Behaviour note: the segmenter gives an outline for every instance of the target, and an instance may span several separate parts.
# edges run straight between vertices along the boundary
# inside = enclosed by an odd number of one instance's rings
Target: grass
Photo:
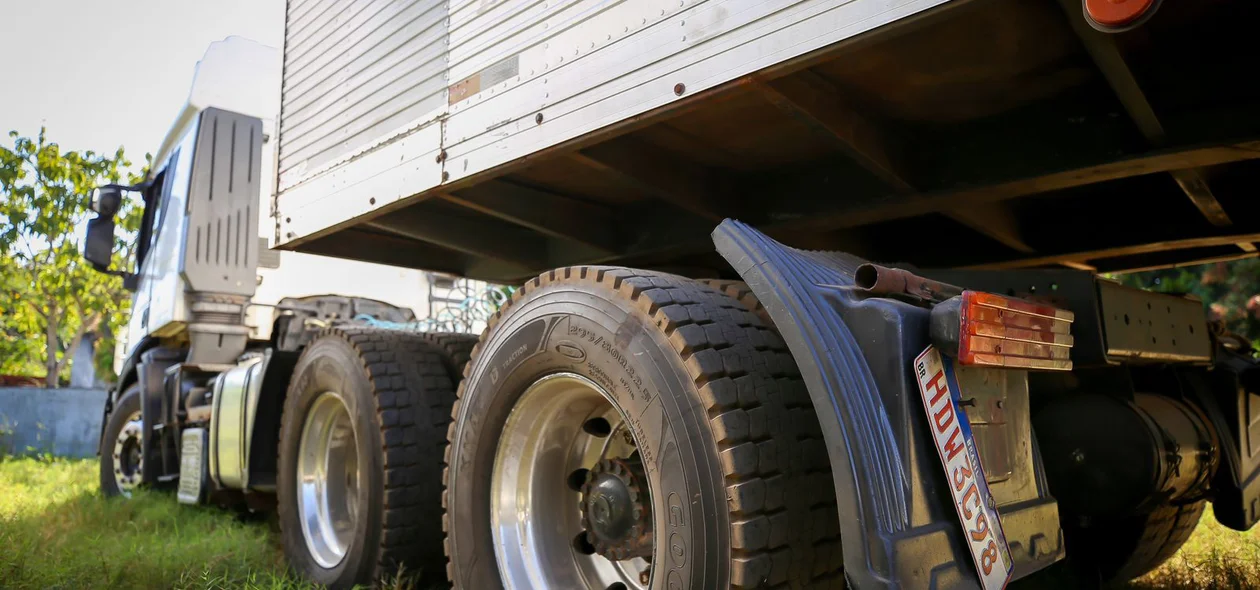
[[[1241,590],[1260,589],[1260,527],[1242,533],[1225,528],[1217,523],[1209,507],[1192,536],[1175,556],[1158,569],[1130,584],[1130,588],[1146,590],[1184,590],[1206,588],[1226,590]]]
[[[244,520],[222,509],[178,505],[170,493],[140,493],[130,500],[104,499],[97,490],[97,461],[0,457],[0,584],[0,588],[162,588],[195,589],[246,588],[286,590],[314,588],[287,571],[270,527],[265,523]],[[1260,590],[1260,528],[1246,533],[1233,532],[1217,524],[1209,512],[1184,548],[1164,566],[1124,587],[1131,590],[1187,590],[1191,589]],[[410,586],[406,577],[385,581],[387,588],[406,588]]]
[[[93,460],[46,460],[25,458],[0,461],[0,559],[0,586],[15,588],[284,588],[307,587],[287,572],[267,526],[243,521],[222,510],[179,505],[169,493],[140,493],[131,501],[106,499],[97,491],[97,462]]]

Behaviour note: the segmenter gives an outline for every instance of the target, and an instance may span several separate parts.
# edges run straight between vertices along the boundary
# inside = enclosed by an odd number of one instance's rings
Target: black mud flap
[[[784,246],[739,221],[726,220],[712,234],[717,249],[760,299],[789,347],[811,394],[828,448],[839,510],[845,570],[852,588],[977,588],[979,581],[961,531],[935,448],[929,441],[929,431],[911,365],[928,344],[929,309],[896,300],[860,297],[853,289],[855,269],[865,261],[845,253],[801,251]],[[1058,560],[1064,555],[1056,506],[1047,491],[1039,500],[1000,508],[1018,578]]]

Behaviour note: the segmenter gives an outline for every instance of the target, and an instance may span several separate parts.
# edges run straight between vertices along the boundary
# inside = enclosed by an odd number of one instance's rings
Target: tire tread
[[[374,582],[403,568],[409,572],[418,572],[426,581],[442,570],[439,521],[433,516],[442,490],[437,470],[444,465],[442,461],[448,424],[455,395],[448,367],[451,363],[450,354],[420,333],[351,325],[326,328],[317,338],[340,338],[356,352],[374,395],[377,424],[381,427],[383,484],[380,544],[372,577]],[[302,424],[292,424],[282,418],[282,429],[300,428]]]
[[[829,463],[822,440],[821,429],[795,362],[769,321],[764,308],[741,281],[694,280],[668,274],[617,267],[581,266],[555,269],[528,281],[489,319],[483,340],[516,302],[540,287],[555,282],[578,283],[608,289],[646,315],[672,346],[693,380],[707,414],[725,484],[731,524],[730,584],[732,588],[790,588],[843,587],[843,561],[840,556],[839,527]],[[444,470],[443,507],[447,506],[450,470]],[[448,578],[457,579],[453,564],[448,560]],[[450,533],[449,515],[443,514],[443,528]],[[454,439],[455,422],[448,427],[448,437]],[[458,397],[464,396],[466,381],[460,385]],[[479,342],[470,355],[475,359],[481,346]],[[451,416],[460,412],[457,398]],[[474,362],[465,367],[466,377]]]
[[[1189,538],[1195,529],[1205,508],[1205,501],[1200,501],[1179,505],[1164,505],[1157,508],[1144,518],[1136,548],[1119,567],[1112,579],[1119,581],[1135,579],[1154,569],[1172,557]]]
[[[442,349],[445,354],[445,359],[449,375],[453,382],[457,382],[462,378],[464,367],[470,359],[474,348],[479,340],[479,336],[475,334],[450,332],[433,332],[431,333],[419,333],[422,338]]]

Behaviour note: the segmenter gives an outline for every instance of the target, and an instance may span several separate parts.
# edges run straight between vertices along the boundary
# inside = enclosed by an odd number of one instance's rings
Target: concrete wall
[[[31,449],[38,453],[50,452],[55,455],[66,457],[90,457],[95,455],[100,433],[102,412],[106,395],[105,391],[96,389],[84,389],[0,388],[0,452],[11,454],[26,454]]]

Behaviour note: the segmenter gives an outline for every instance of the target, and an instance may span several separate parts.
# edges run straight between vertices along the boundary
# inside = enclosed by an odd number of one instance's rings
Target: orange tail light
[[[964,291],[962,295],[938,304],[932,311],[932,340],[948,354],[956,356],[959,364],[1030,370],[1072,370],[1070,354],[1073,341],[1070,331],[1074,313],[1049,305],[977,291]]]

